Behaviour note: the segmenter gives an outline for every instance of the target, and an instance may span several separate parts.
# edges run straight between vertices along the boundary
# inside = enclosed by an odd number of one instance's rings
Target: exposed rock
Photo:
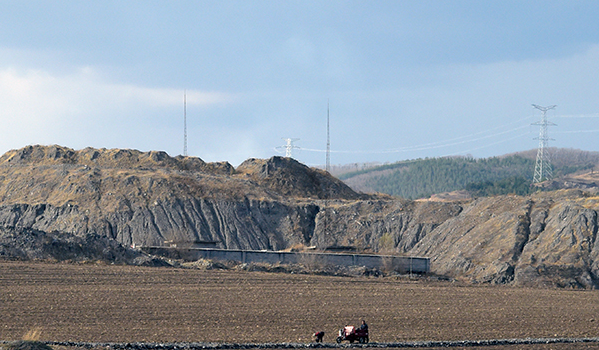
[[[24,340],[20,341],[14,341],[0,347],[0,349],[7,350],[53,350],[53,348],[43,342],[37,341],[27,341]]]
[[[451,202],[460,201],[467,201],[472,199],[472,196],[470,192],[465,190],[456,191],[440,193],[431,195],[431,197],[427,199],[422,200],[435,201]]]
[[[162,168],[174,170],[186,170],[225,175],[234,173],[234,168],[228,163],[206,163],[199,158],[178,156],[173,158],[163,151],[142,152],[137,150],[121,149],[100,149],[88,148],[78,151],[69,148],[56,145],[50,146],[29,146],[16,150],[11,150],[0,157],[0,164],[9,165],[33,165],[37,166],[44,165],[82,165],[95,168],[150,169]]]
[[[461,215],[446,221],[417,244],[412,253],[431,256],[434,272],[483,283],[514,283],[519,285],[594,288],[598,286],[595,240],[597,229],[597,213],[599,197],[590,197],[579,191],[560,191],[535,195],[530,197],[502,196],[476,200],[465,207]]]
[[[585,190],[586,192],[595,194],[599,193],[599,173],[592,170],[583,171],[576,173],[535,184],[539,188],[547,190],[570,189],[578,189]]]
[[[215,175],[212,167],[206,166],[201,160],[188,157],[188,164],[198,164],[191,170],[185,170],[181,162],[161,152],[143,152],[126,150],[100,150],[88,149],[77,151],[57,146],[32,146],[9,152],[0,158],[0,225],[5,227],[28,228],[49,232],[57,231],[81,235],[92,233],[111,238],[124,245],[163,245],[165,241],[218,241],[226,248],[261,249],[283,249],[291,245],[308,243],[314,234],[315,218],[319,210],[318,202],[298,200],[289,201],[289,195],[300,196],[304,190],[310,195],[323,196],[322,188],[332,187],[337,189],[336,193],[353,198],[360,197],[340,181],[320,171],[308,168],[293,160],[277,157],[263,162],[266,170],[261,173],[252,173],[249,161],[238,175],[229,170]]]
[[[31,146],[9,152],[0,158],[0,255],[32,259],[101,259],[151,265],[164,263],[130,253],[128,246],[164,245],[166,241],[219,241],[222,248],[283,250],[298,246],[314,246],[318,249],[334,246],[353,247],[359,251],[391,253],[430,257],[432,273],[478,283],[593,288],[599,287],[599,247],[596,243],[598,224],[599,196],[579,190],[565,190],[538,193],[529,197],[503,196],[455,201],[414,201],[358,194],[324,171],[307,167],[290,158],[274,157],[268,160],[250,159],[234,170],[228,163],[208,164],[194,157],[171,157],[163,152],[143,152],[128,150],[86,149],[79,151],[57,146]]]
[[[275,156],[267,160],[261,159],[250,159],[245,161],[237,168],[237,172],[245,175],[258,184],[285,196],[301,198],[324,199],[357,199],[366,197],[357,193],[342,182],[334,178],[321,169],[313,168],[311,169],[291,158]]]
[[[541,213],[536,216],[541,222],[533,226],[544,228],[534,233],[524,248],[517,267],[516,281],[520,284],[537,285],[553,285],[563,287],[592,287],[597,286],[599,272],[598,268],[599,248],[595,244],[598,226],[597,221],[597,210],[599,206],[599,198],[580,195],[576,197],[565,198],[554,203],[550,207],[546,204],[539,209]]]
[[[114,240],[97,235],[89,234],[80,237],[69,233],[45,232],[28,228],[14,228],[8,229],[0,226],[0,258],[11,259],[64,261],[75,261],[79,262],[90,261],[100,261],[114,263],[142,265],[149,265],[150,257],[146,257],[140,252],[124,247]]]

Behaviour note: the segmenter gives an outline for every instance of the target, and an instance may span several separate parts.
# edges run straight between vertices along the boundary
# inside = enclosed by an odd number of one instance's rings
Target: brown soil
[[[136,342],[310,342],[313,331],[325,330],[325,342],[333,342],[338,329],[345,324],[357,324],[364,318],[369,324],[372,342],[390,342],[420,340],[467,340],[516,338],[595,337],[599,335],[599,292],[593,291],[472,286],[408,279],[335,277],[270,273],[121,266],[60,264],[0,261],[0,340],[17,340],[33,329],[41,329],[40,341]],[[529,349],[599,349],[597,343],[515,346],[510,348]],[[485,349],[500,349],[504,347],[485,347]]]

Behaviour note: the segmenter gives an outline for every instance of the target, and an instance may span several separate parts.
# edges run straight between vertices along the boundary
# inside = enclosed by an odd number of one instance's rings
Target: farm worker
[[[322,342],[325,333],[324,331],[320,331],[313,334],[314,339],[315,337],[315,342]]]
[[[365,321],[366,320],[362,320],[362,323],[360,327],[360,330],[366,331],[367,333],[368,329],[368,326]]]

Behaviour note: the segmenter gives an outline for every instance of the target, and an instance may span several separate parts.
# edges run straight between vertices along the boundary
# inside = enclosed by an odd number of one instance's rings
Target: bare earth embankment
[[[425,340],[480,340],[485,339],[599,337],[599,293],[595,291],[517,288],[496,286],[488,287],[404,279],[335,277],[270,273],[99,265],[93,264],[60,264],[2,261],[0,265],[0,340],[17,340],[32,329],[41,328],[41,341],[126,342],[213,342],[246,343],[289,342],[309,343],[314,331],[325,330],[325,342],[333,342],[338,329],[345,324],[357,324],[362,318],[368,321],[371,332],[371,342],[391,342]],[[489,347],[484,349],[516,348],[539,349],[599,348],[596,343],[586,344],[562,344]]]

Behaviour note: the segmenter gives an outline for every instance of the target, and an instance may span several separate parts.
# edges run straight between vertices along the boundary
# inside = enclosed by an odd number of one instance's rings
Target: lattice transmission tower
[[[533,104],[532,106],[542,112],[542,116],[541,121],[531,124],[534,125],[540,125],[540,130],[539,137],[534,140],[539,140],[539,144],[536,159],[533,183],[538,183],[552,178],[552,168],[549,154],[547,149],[548,147],[548,140],[554,140],[548,137],[547,128],[549,126],[553,126],[557,125],[547,120],[547,111],[553,109],[558,106],[555,105],[544,107]]]
[[[282,138],[287,143],[283,146],[280,146],[276,148],[279,149],[284,149],[285,151],[285,157],[292,158],[293,153],[293,149],[297,149],[301,148],[292,144],[296,141],[301,140],[298,138]]]

